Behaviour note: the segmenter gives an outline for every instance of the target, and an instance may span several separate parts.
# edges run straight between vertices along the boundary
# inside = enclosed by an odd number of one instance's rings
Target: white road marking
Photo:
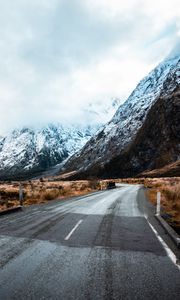
[[[79,220],[78,222],[70,232],[65,238],[64,240],[69,240],[69,239],[74,232],[83,221],[84,220]]]
[[[156,230],[151,224],[148,220],[146,215],[145,217],[149,225],[162,245],[166,252],[168,256],[171,260],[177,267],[180,271],[180,265],[178,264],[177,263],[177,259],[175,255],[172,251],[160,236]]]

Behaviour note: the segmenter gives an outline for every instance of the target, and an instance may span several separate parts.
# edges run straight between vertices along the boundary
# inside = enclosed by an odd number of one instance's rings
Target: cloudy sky
[[[131,92],[138,82],[143,77],[162,60],[168,55],[180,38],[180,0],[174,0],[110,0],[0,0],[0,134],[4,134],[9,130],[18,126],[42,125],[52,121],[73,122],[85,118],[80,110],[89,103],[100,103],[104,105],[113,98],[117,97],[123,102]]]

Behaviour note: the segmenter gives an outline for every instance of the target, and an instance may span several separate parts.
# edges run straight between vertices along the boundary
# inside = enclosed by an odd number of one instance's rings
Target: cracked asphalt
[[[149,299],[180,300],[180,272],[178,268],[172,261],[148,223],[149,221],[176,256],[180,258],[179,251],[154,217],[154,209],[146,199],[144,188],[139,185],[120,185],[117,189],[101,191],[81,197],[59,201],[55,200],[43,205],[35,205],[24,208],[22,212],[18,212],[8,215],[0,216],[0,300],[11,299],[59,299],[66,300],[77,299],[88,300],[104,299],[108,300],[117,299],[144,300]]]

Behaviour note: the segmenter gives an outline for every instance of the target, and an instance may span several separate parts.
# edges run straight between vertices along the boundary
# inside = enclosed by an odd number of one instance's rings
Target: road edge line
[[[180,248],[180,239],[178,235],[174,230],[174,229],[170,227],[168,223],[159,215],[156,214],[155,216],[156,218],[166,231],[170,236],[171,238],[178,248]]]
[[[174,264],[179,270],[180,272],[180,262],[177,258],[175,254],[173,252],[161,237],[158,233],[156,229],[153,226],[148,220],[146,216],[146,219],[153,232],[154,232],[156,236],[162,245],[166,252],[168,256]]]

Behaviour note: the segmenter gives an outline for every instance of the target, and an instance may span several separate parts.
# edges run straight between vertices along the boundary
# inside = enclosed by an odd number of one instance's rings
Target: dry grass
[[[177,227],[179,231],[180,229],[180,183],[177,183],[173,186],[166,186],[161,188],[162,196],[163,194],[162,203],[164,212],[165,212],[170,216],[170,220],[168,221],[172,224],[170,225]]]
[[[24,205],[38,204],[47,202],[55,199],[59,199],[59,200],[70,197],[75,196],[83,195],[96,190],[101,189],[100,182],[96,180],[86,181],[87,180],[81,181],[60,181],[46,180],[40,179],[42,180],[38,180],[28,181],[22,182],[24,194]],[[12,182],[10,183],[0,183],[0,210],[3,210],[7,208],[12,207],[19,205],[19,182]]]

